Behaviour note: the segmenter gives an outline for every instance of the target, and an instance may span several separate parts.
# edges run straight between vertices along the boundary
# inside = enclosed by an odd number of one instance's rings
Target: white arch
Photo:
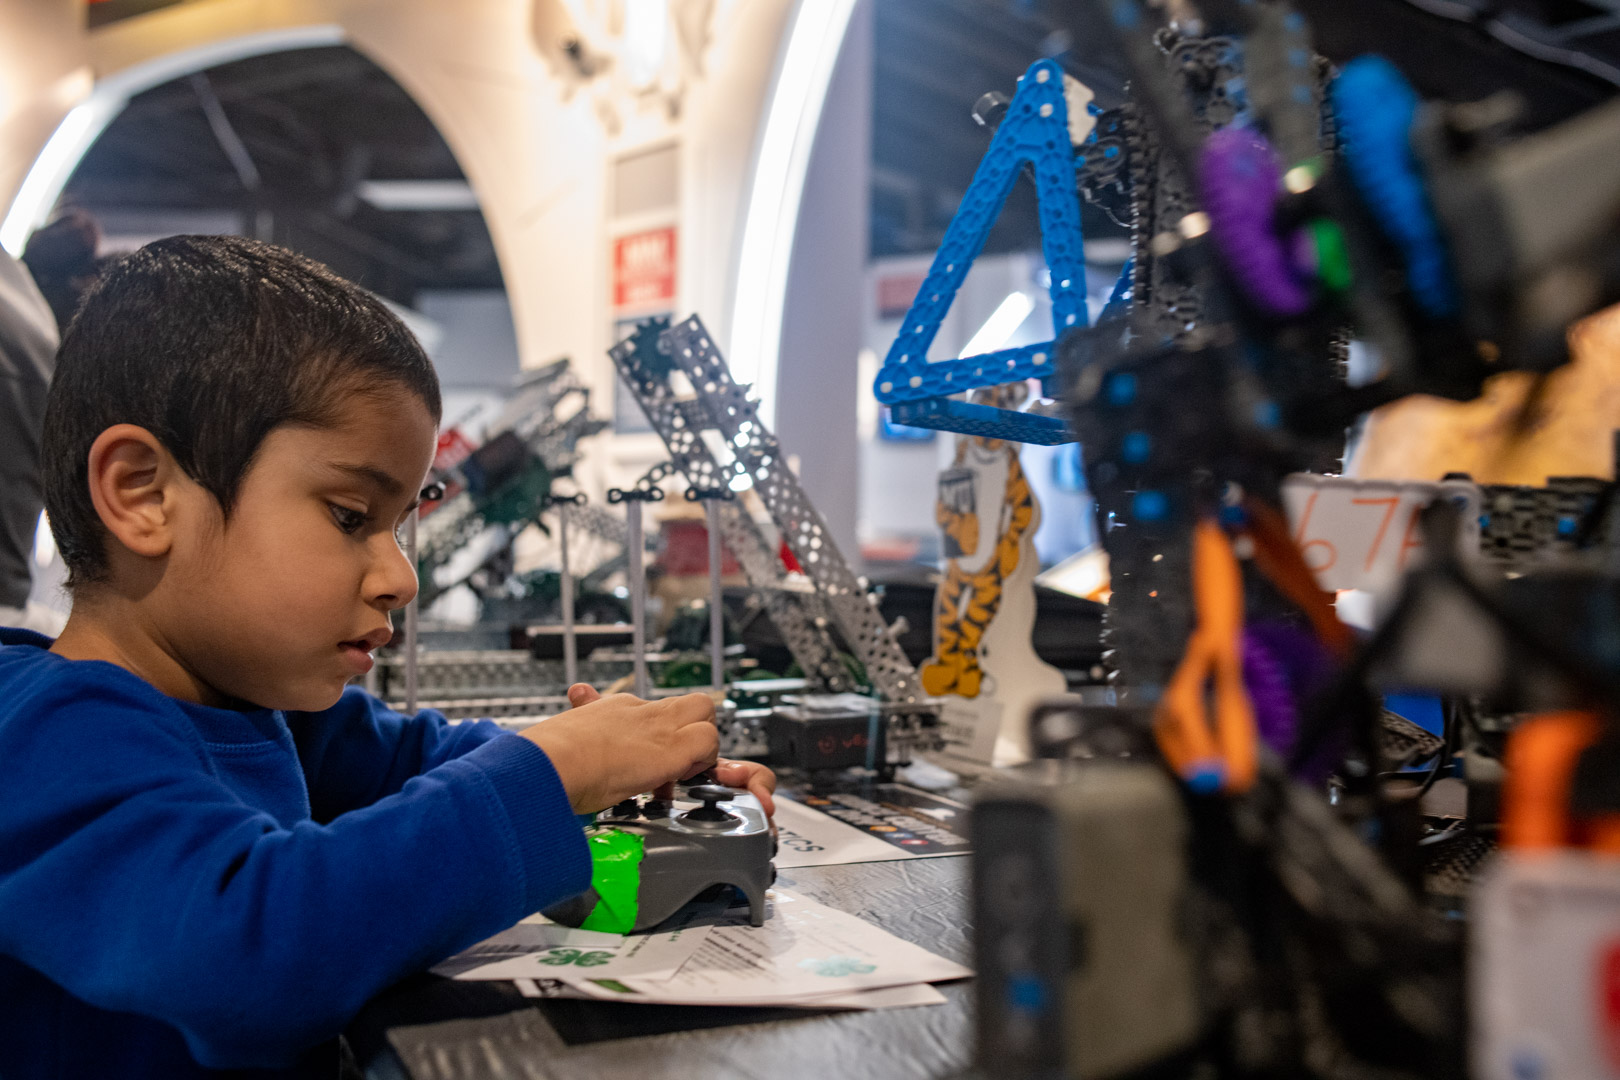
[[[225,63],[278,51],[342,44],[347,39],[340,25],[326,24],[263,31],[207,43],[162,55],[97,80],[84,100],[67,113],[30,167],[0,226],[0,247],[19,257],[29,234],[43,223],[84,154],[133,96],[159,84]]]
[[[783,47],[766,116],[755,151],[746,216],[739,255],[729,344],[732,373],[738,383],[752,383],[763,423],[774,428],[779,353],[788,276],[805,179],[829,83],[845,37],[856,0],[799,0]]]

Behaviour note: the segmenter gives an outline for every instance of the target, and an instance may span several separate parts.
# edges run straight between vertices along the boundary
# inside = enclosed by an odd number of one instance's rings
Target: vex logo
[[[822,735],[817,739],[817,750],[824,755],[831,755],[842,749],[865,748],[869,745],[867,733],[862,732],[846,736]]]

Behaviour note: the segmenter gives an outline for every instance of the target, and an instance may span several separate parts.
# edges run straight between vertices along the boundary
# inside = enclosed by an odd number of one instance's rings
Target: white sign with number
[[[1474,1074],[1484,1080],[1613,1080],[1620,1077],[1620,858],[1576,851],[1504,853],[1476,889],[1471,906],[1470,965]]]
[[[1466,480],[1430,483],[1363,480],[1297,473],[1286,478],[1281,490],[1296,542],[1323,590],[1377,589],[1394,581],[1422,555],[1424,542],[1419,520],[1422,509],[1438,496],[1458,500],[1463,519],[1458,542],[1463,555],[1479,550],[1479,488]]]

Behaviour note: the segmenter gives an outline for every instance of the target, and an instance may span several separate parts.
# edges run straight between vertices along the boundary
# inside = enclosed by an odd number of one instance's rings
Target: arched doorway
[[[347,45],[288,50],[241,59],[164,82],[132,97],[84,155],[63,189],[62,201],[89,210],[101,223],[109,249],[129,249],[153,237],[184,231],[236,233],[282,244],[316,259],[405,309],[447,308],[439,293],[476,294],[484,309],[505,294],[494,247],[476,199],[445,139],[412,98],[382,69]],[[481,353],[503,381],[516,371],[515,346]],[[442,373],[450,383],[487,381],[493,370],[470,379],[452,365]]]
[[[83,154],[62,189],[59,205],[86,210],[102,227],[102,256],[129,251],[158,237],[180,233],[222,233],[256,237],[303,253],[383,297],[411,325],[436,363],[445,392],[445,419],[477,441],[520,371],[510,303],[489,228],[458,161],[432,120],[387,72],[348,45],[327,45],[248,56],[171,78],[129,97]],[[36,600],[59,607],[50,566],[42,566]]]

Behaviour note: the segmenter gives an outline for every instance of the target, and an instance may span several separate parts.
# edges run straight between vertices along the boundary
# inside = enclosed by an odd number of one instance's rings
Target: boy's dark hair
[[[105,532],[88,493],[88,453],[94,441],[107,428],[124,422],[145,428],[160,440],[187,474],[215,497],[228,518],[242,480],[267,434],[285,424],[327,427],[341,401],[351,395],[401,387],[419,396],[437,424],[442,409],[437,376],[415,337],[378,298],[306,258],[274,246],[232,236],[175,236],[151,243],[111,267],[89,292],[62,342],[45,412],[41,448],[46,512],[72,584],[97,581],[106,573]]]

